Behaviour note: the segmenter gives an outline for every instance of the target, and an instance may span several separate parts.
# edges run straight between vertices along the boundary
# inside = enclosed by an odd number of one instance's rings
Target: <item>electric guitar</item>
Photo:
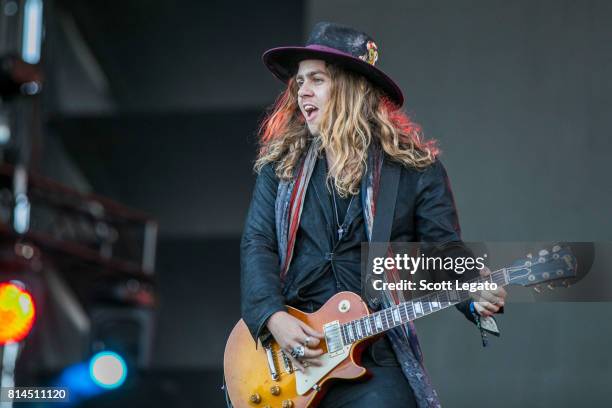
[[[309,314],[288,306],[288,313],[325,335],[319,346],[324,352],[321,366],[308,366],[302,371],[294,370],[288,357],[274,340],[262,345],[260,341],[256,345],[244,321],[240,320],[233,329],[227,341],[224,356],[224,368],[227,391],[234,408],[308,408],[317,406],[330,382],[341,379],[346,380],[365,379],[371,374],[360,365],[362,353],[367,345],[387,330],[449,307],[469,298],[469,292],[464,290],[448,290],[436,292],[372,313],[364,302],[357,294],[350,292],[339,292],[331,298],[317,312]],[[494,271],[488,276],[475,279],[469,282],[479,283],[490,282],[502,286],[513,284],[524,286],[534,286],[544,282],[566,280],[576,276],[577,261],[569,248],[557,245],[549,250],[541,250],[536,258],[530,255],[508,267]]]

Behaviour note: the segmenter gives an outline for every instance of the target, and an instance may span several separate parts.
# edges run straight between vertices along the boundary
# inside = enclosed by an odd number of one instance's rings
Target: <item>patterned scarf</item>
[[[313,142],[297,170],[297,174],[292,180],[279,182],[275,207],[276,225],[281,271],[280,280],[284,281],[292,259],[294,247],[301,216],[306,191],[317,160],[318,144]],[[409,322],[386,332],[403,371],[413,391],[419,408],[437,408],[441,407],[437,394],[431,383],[428,375],[423,364],[423,358],[413,322]],[[376,210],[375,206],[384,156],[382,150],[371,145],[368,154],[368,163],[366,173],[362,179],[361,192],[366,232],[369,241],[371,239],[372,228]],[[397,291],[385,291],[382,300],[382,307],[387,308],[404,301],[403,294]],[[386,272],[382,277],[388,282],[399,282],[400,278],[398,271],[394,269]]]

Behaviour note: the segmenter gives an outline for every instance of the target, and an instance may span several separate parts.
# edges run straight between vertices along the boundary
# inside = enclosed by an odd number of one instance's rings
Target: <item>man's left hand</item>
[[[474,301],[474,308],[479,315],[483,317],[489,317],[496,313],[504,306],[507,293],[501,285],[496,290],[490,291],[481,291],[473,295]],[[484,277],[488,276],[492,273],[486,265],[480,272],[480,276]]]

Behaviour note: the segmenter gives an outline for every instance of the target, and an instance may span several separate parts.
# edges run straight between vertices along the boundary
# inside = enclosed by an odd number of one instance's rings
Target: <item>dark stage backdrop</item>
[[[609,114],[612,109],[612,55],[610,51],[612,3],[604,1],[397,1],[361,2],[312,0],[308,4],[306,27],[320,20],[336,21],[363,28],[377,39],[380,65],[396,79],[406,94],[406,108],[423,127],[425,135],[439,140],[454,192],[466,241],[610,240],[612,228],[612,186],[609,167],[612,154],[612,127]],[[611,303],[510,304],[500,321],[502,337],[485,350],[479,344],[479,336],[456,312],[439,313],[417,323],[428,369],[439,391],[444,407],[492,406],[496,407],[610,405],[612,401],[607,385],[612,377],[612,359],[606,351],[612,338],[612,326],[600,323],[612,318]],[[610,293],[612,285],[603,281]]]

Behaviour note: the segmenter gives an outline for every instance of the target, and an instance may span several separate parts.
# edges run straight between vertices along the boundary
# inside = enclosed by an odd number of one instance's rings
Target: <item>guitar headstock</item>
[[[569,246],[565,246],[558,244],[549,249],[541,249],[536,256],[529,254],[523,259],[516,262],[507,269],[509,283],[528,287],[535,286],[535,290],[539,292],[537,285],[545,282],[549,282],[547,286],[551,289],[560,282],[564,282],[564,286],[569,286],[568,281],[570,279],[576,277],[577,267],[577,261]]]

